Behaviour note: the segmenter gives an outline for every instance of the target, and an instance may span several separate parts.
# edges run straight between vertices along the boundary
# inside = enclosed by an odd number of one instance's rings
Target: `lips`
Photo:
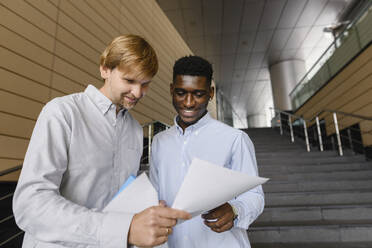
[[[193,116],[197,115],[197,111],[195,110],[182,110],[180,111],[182,116],[189,117],[195,117]]]
[[[129,103],[133,103],[137,102],[137,98],[132,98],[126,96],[124,97]]]

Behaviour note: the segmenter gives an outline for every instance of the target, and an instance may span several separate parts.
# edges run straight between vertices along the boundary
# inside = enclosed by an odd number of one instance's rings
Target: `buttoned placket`
[[[186,171],[188,169],[188,165],[187,163],[189,162],[187,156],[186,152],[187,150],[188,145],[191,135],[191,129],[187,129],[187,127],[184,132],[185,133],[181,133],[180,136],[182,144],[181,143],[182,148],[181,152],[182,162],[181,167],[182,165],[182,169]]]
[[[121,136],[121,132],[123,129],[123,124],[126,116],[126,112],[122,112],[126,110],[122,110],[117,114],[115,115],[114,130],[114,139],[113,146],[114,144],[113,151],[114,151],[113,156],[114,160],[113,169],[113,182],[116,189],[118,191],[121,185],[120,176],[121,175],[120,170],[120,158],[121,154],[118,154],[118,151],[121,151],[121,143],[122,141],[120,137]]]

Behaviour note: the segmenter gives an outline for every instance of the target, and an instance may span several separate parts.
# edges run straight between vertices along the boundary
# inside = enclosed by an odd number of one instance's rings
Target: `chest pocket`
[[[129,148],[125,148],[121,149],[119,157],[120,157],[120,161],[116,161],[122,169],[120,171],[121,180],[123,181],[131,175],[136,175],[140,165],[141,155],[142,155],[142,151],[141,149],[137,149]]]

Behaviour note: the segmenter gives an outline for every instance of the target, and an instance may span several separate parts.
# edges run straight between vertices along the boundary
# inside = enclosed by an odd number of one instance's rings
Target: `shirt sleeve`
[[[38,240],[70,247],[85,247],[89,246],[110,247],[127,247],[127,236],[132,218],[131,214],[115,213],[105,213],[76,204],[68,200],[61,195],[59,189],[68,165],[68,149],[71,138],[71,128],[58,102],[54,99],[44,107],[36,123],[25,158],[21,175],[13,199],[13,210],[16,222],[21,229]]]
[[[234,224],[234,228],[238,228],[247,229],[250,225],[262,212],[264,208],[264,196],[262,186],[258,186],[246,192],[228,202],[236,208],[238,212],[238,216]],[[241,131],[235,140],[232,148],[231,169],[245,173],[251,175],[258,176],[258,172],[254,148],[253,144],[247,134]]]

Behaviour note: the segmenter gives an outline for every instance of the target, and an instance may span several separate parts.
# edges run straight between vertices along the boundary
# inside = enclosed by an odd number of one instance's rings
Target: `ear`
[[[212,85],[209,90],[209,94],[210,98],[209,100],[212,100],[214,96],[214,88]]]
[[[170,92],[171,96],[173,96],[174,86],[174,85],[172,82],[170,85]]]
[[[111,71],[110,69],[104,66],[100,66],[100,72],[101,76],[103,79],[107,79],[110,75]]]

